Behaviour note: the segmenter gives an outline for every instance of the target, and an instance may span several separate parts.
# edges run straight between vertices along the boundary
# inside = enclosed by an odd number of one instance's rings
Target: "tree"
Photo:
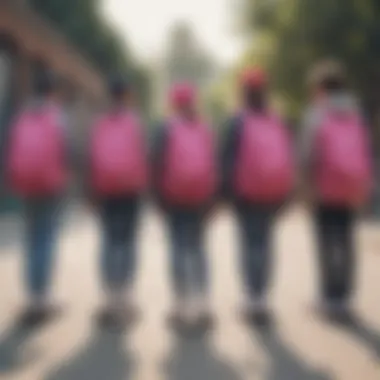
[[[167,86],[177,81],[189,81],[193,83],[197,86],[202,89],[209,84],[213,77],[214,67],[214,63],[212,59],[206,52],[197,39],[192,29],[186,23],[178,23],[173,28],[169,37],[168,51],[164,63],[165,81]]]
[[[207,95],[209,88],[217,73],[217,67],[212,57],[201,44],[191,27],[187,23],[179,22],[173,26],[173,27],[168,37],[167,52],[162,62],[162,66],[158,75],[159,78],[158,99],[166,99],[165,95],[172,84],[178,82],[187,81],[195,85],[200,92],[202,98]],[[215,104],[206,100],[206,111],[212,115],[215,109]],[[163,105],[159,103],[159,111]]]
[[[272,76],[274,86],[286,101],[290,115],[299,116],[301,107],[306,99],[305,77],[309,67],[321,58],[331,57],[340,59],[347,67],[354,86],[360,95],[372,129],[375,153],[380,162],[380,19],[380,2],[375,0],[245,0],[241,19],[243,23],[243,33],[258,37],[255,41],[255,48],[261,62],[267,66]]]
[[[380,101],[380,93],[378,84],[380,77],[380,2],[372,0],[246,0],[243,14],[244,32],[250,34],[258,35],[262,45],[266,52],[261,58],[272,74],[275,87],[286,99],[291,113],[297,113],[305,98],[305,77],[308,69],[318,59],[329,57],[335,57],[341,59],[347,66],[355,85],[361,94],[369,114],[374,121],[377,114]]]

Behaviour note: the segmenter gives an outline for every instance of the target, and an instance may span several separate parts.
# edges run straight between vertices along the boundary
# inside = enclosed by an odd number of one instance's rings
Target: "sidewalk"
[[[12,244],[0,245],[0,379],[15,380],[241,380],[379,380],[380,374],[380,226],[372,225],[361,225],[358,239],[361,251],[358,297],[355,305],[362,322],[356,328],[348,329],[331,326],[314,316],[310,309],[315,292],[315,262],[312,249],[310,220],[301,211],[294,211],[284,216],[278,225],[276,241],[276,264],[272,298],[276,314],[276,324],[273,331],[265,333],[250,330],[239,321],[237,314],[241,293],[239,279],[236,275],[238,260],[235,250],[234,226],[230,215],[225,213],[213,221],[209,237],[209,245],[212,274],[214,308],[218,317],[216,329],[209,338],[188,340],[173,336],[166,326],[165,318],[170,305],[170,295],[167,278],[166,239],[159,217],[151,211],[146,212],[141,237],[140,271],[136,290],[143,313],[143,320],[130,332],[122,335],[102,334],[94,328],[92,317],[100,301],[97,279],[98,243],[96,220],[89,214],[78,210],[71,217],[62,234],[54,291],[58,299],[63,303],[65,312],[60,319],[32,334],[25,334],[11,328],[23,302],[20,278],[20,244],[14,240]],[[20,227],[15,225],[7,231],[17,232]]]

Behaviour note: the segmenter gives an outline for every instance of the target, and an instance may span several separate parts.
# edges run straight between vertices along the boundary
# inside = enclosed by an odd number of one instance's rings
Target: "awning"
[[[26,7],[20,7],[4,4],[0,4],[0,31],[9,34],[17,45],[21,49],[28,54],[43,59],[50,67],[94,97],[104,97],[104,84],[102,76],[77,52],[73,49],[64,37],[53,28],[47,21],[31,10]]]

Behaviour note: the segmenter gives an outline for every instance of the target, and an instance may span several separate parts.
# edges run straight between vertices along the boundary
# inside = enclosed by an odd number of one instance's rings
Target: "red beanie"
[[[258,67],[254,67],[256,68],[251,68],[244,71],[241,76],[241,84],[243,87],[254,88],[261,88],[266,86],[268,82],[268,80],[266,72],[262,69]]]
[[[190,84],[186,83],[180,83],[172,86],[169,97],[170,97],[170,101],[173,106],[177,107],[192,104],[195,102],[196,98],[196,91],[194,87]]]

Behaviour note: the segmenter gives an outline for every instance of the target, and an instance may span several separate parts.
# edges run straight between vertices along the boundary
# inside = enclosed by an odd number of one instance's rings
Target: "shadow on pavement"
[[[89,206],[84,205],[81,203],[73,203],[75,204],[70,204],[66,206],[62,219],[63,219],[63,226],[67,228],[67,227],[77,229],[75,228],[80,228],[90,220],[94,217],[95,213],[94,210],[90,209]]]
[[[267,372],[264,377],[265,380],[332,380],[333,378],[329,375],[313,368],[311,368],[299,357],[294,354],[285,344],[277,332],[275,327],[273,325],[272,327],[252,329],[252,333],[257,337],[260,344],[268,355],[270,363]]]
[[[190,337],[183,335],[177,334],[175,345],[169,359],[165,364],[165,376],[162,377],[167,380],[193,380],[197,379],[202,380],[241,380],[240,375],[228,364],[221,359],[210,345],[206,335],[194,337]]]
[[[358,318],[355,318],[351,321],[341,326],[345,329],[345,330],[364,345],[368,347],[369,351],[370,349],[379,361],[380,359],[380,332],[373,329],[368,326],[365,322]]]
[[[18,217],[13,215],[11,216],[6,216],[0,217],[0,254],[1,250],[5,250],[11,248],[17,247],[20,243],[20,239],[22,239],[22,224],[23,226],[22,220]]]
[[[58,367],[52,370],[43,380],[128,380],[133,376],[134,363],[129,353],[125,351],[125,334],[106,332],[98,330],[90,339],[89,343],[81,350]]]
[[[43,325],[31,327],[27,327],[20,322],[18,322],[6,333],[0,339],[0,375],[5,374],[24,367],[36,359],[37,352],[32,351],[24,352],[25,346],[33,336],[39,332],[43,327]]]

